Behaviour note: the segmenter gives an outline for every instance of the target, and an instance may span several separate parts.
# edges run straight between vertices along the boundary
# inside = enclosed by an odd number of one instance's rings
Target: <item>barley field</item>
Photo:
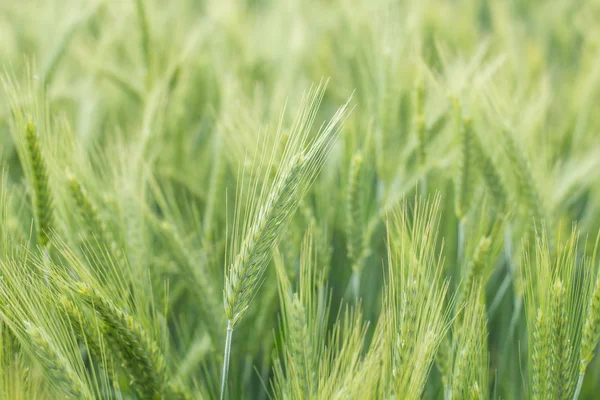
[[[0,400],[107,399],[398,400],[599,399],[600,357],[595,356],[600,335],[600,5],[597,0],[171,0],[0,0]]]

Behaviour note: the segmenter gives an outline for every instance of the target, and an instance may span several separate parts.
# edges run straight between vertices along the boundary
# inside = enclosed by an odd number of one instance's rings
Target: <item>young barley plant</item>
[[[221,395],[224,399],[233,330],[243,316],[260,286],[273,249],[279,242],[299,203],[321,169],[339,131],[339,124],[345,117],[347,110],[347,104],[340,108],[329,123],[317,133],[313,140],[308,138],[318,108],[324,92],[322,87],[318,86],[307,94],[285,144],[284,154],[279,163],[280,168],[271,183],[265,183],[259,192],[256,188],[259,182],[250,183],[254,188],[248,195],[256,195],[258,199],[250,198],[250,206],[244,211],[238,206],[233,236],[240,235],[242,241],[231,246],[232,255],[228,274],[225,279],[224,299],[225,303],[225,312],[228,322],[227,326]],[[238,192],[240,204],[244,201],[243,196],[247,195],[242,187]],[[266,157],[267,164],[274,155],[262,154],[259,163]],[[279,133],[273,148],[277,149],[280,138]]]

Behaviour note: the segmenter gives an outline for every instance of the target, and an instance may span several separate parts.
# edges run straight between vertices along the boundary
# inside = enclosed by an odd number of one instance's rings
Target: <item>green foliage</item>
[[[595,399],[600,385],[600,358],[595,356],[600,335],[600,282],[598,248],[600,244],[600,113],[600,9],[596,2],[458,1],[185,0],[81,1],[49,0],[23,7],[11,0],[0,4],[0,399],[358,399]]]

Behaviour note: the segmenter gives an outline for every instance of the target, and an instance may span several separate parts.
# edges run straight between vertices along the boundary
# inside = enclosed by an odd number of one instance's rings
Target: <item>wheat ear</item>
[[[309,340],[305,309],[297,294],[294,294],[289,312],[289,319],[288,324],[289,330],[288,334],[289,338],[291,357],[294,361],[295,367],[295,374],[297,374],[297,380],[301,388],[302,392],[307,394],[311,392],[312,382],[310,378],[312,374],[311,366],[309,365],[308,352],[307,352]]]
[[[541,228],[542,224],[545,219],[545,211],[529,164],[519,145],[515,141],[513,137],[510,133],[503,131],[504,141],[509,159],[514,167],[514,171],[516,178],[518,194],[523,201],[528,211],[529,217],[533,219],[533,223],[528,230],[527,235],[533,232],[534,227]],[[546,232],[548,242],[551,248],[553,247],[553,239],[549,232]],[[539,233],[543,232],[540,228]]]
[[[346,194],[346,229],[348,243],[347,245],[348,257],[353,264],[353,269],[357,260],[362,244],[363,238],[360,223],[362,220],[362,205],[360,200],[359,185],[359,180],[363,159],[358,151],[352,158],[350,165],[348,183]]]
[[[478,135],[474,133],[471,138],[471,141],[475,155],[476,161],[483,179],[484,183],[491,194],[494,202],[499,211],[502,212],[506,209],[507,197],[506,188],[499,173],[496,165],[490,156],[483,147]]]
[[[91,356],[98,360],[102,360],[103,354],[97,332],[80,310],[72,301],[65,296],[60,296],[60,302],[70,323],[74,330],[75,335],[79,340],[85,344]]]
[[[49,374],[68,399],[92,399],[91,395],[86,391],[82,383],[73,370],[65,358],[57,351],[47,333],[41,328],[34,325],[32,322],[25,321],[25,329],[33,347],[34,352],[36,356],[43,364]]]
[[[539,400],[549,398],[549,390],[550,384],[549,380],[551,373],[550,368],[552,364],[552,357],[549,340],[550,339],[549,324],[548,318],[541,309],[538,309],[533,334],[533,353],[532,357],[533,373],[533,381],[532,394],[534,400]]]
[[[26,144],[30,159],[32,171],[32,177],[34,192],[33,202],[37,224],[39,241],[41,245],[46,246],[49,240],[49,234],[52,226],[53,218],[53,210],[52,197],[49,186],[49,181],[47,167],[42,152],[37,131],[33,121],[29,120],[26,126]]]
[[[84,344],[91,358],[98,362],[100,367],[104,368],[107,377],[114,386],[118,385],[117,379],[114,368],[114,360],[110,353],[105,352],[103,348],[102,342],[100,337],[101,327],[95,327],[90,323],[88,319],[76,305],[64,295],[60,297],[60,302],[70,323],[73,328],[75,335],[80,342]]]
[[[485,236],[480,239],[472,258],[467,265],[463,279],[462,285],[455,302],[456,306],[460,309],[467,298],[468,294],[473,290],[473,284],[482,278],[481,274],[485,266],[486,259],[491,245],[491,239],[489,236]]]
[[[129,374],[134,388],[143,399],[161,399],[164,391],[166,365],[162,354],[159,348],[142,326],[129,315],[117,307],[103,295],[87,284],[79,283],[77,287],[77,292],[83,300],[97,312],[103,324],[105,334],[113,348],[119,355],[122,363]]]
[[[444,399],[446,399],[450,390],[450,381],[452,370],[452,363],[454,358],[453,349],[453,342],[451,337],[449,333],[447,333],[442,340],[436,353],[435,359],[435,363],[440,373],[444,392]]]
[[[261,282],[262,276],[269,260],[270,253],[280,238],[282,231],[295,209],[295,196],[300,186],[303,170],[302,165],[304,156],[300,154],[292,160],[288,173],[268,199],[265,205],[259,213],[260,216],[246,238],[226,280],[225,291],[225,302],[226,318],[231,321],[232,329],[243,316]]]
[[[352,267],[352,272],[351,283],[355,297],[358,297],[360,285],[360,271],[363,263],[364,243],[365,239],[363,226],[363,205],[361,199],[361,194],[359,191],[360,178],[363,160],[361,153],[357,152],[353,157],[350,164],[348,184],[346,194],[346,224],[347,246],[348,257]]]
[[[90,232],[92,232],[95,236],[100,245],[105,245],[112,251],[114,255],[119,255],[119,252],[117,244],[112,234],[108,229],[104,220],[84,187],[68,169],[66,172],[68,184],[71,194],[77,205],[79,211]]]
[[[600,278],[597,278],[587,309],[582,335],[580,355],[580,364],[579,375],[577,385],[573,399],[578,400],[586,370],[594,355],[594,351],[600,338]]]
[[[297,193],[302,176],[302,163],[304,156],[300,154],[292,160],[288,173],[269,197],[265,205],[259,213],[259,217],[242,244],[241,250],[231,268],[225,282],[225,294],[224,299],[226,316],[228,320],[227,328],[221,389],[221,400],[224,400],[226,379],[228,372],[231,343],[234,328],[236,324],[243,316],[260,286],[272,250],[278,242],[297,205],[294,197]]]

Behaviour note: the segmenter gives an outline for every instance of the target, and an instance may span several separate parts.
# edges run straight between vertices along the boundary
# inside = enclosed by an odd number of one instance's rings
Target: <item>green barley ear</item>
[[[594,356],[594,352],[600,338],[600,278],[597,278],[588,306],[584,323],[581,342],[579,368],[579,374],[574,396],[573,399],[577,400],[582,389],[585,373],[589,364]]]
[[[473,154],[472,137],[473,135],[471,118],[465,116],[460,131],[460,153],[458,161],[458,165],[455,190],[455,211],[456,215],[459,220],[465,216],[469,208],[472,199],[473,187],[473,174],[472,170],[473,164]]]
[[[295,210],[296,197],[303,174],[303,165],[306,159],[302,153],[291,160],[289,169],[275,188],[262,210],[258,213],[255,224],[246,238],[236,259],[230,269],[229,274],[226,279],[225,300],[225,309],[227,318],[233,327],[243,316],[262,281],[262,277],[272,250],[280,239],[284,228]]]
[[[107,338],[109,343],[118,354],[125,369],[129,374],[132,386],[143,399],[162,399],[164,393],[166,365],[162,353],[157,345],[152,339],[148,333],[133,317],[117,307],[107,298],[95,289],[84,283],[78,283],[77,288],[77,295],[86,303],[96,311],[103,324],[104,334]]]
[[[384,304],[388,326],[387,338],[389,347],[390,383],[393,395],[397,398],[408,399],[420,399],[440,344],[446,335],[450,315],[444,303],[448,284],[442,278],[443,262],[435,253],[439,223],[439,196],[431,202],[417,199],[414,212],[409,212],[407,207],[398,210],[388,224],[388,259],[389,269]]]
[[[594,351],[600,338],[600,278],[597,278],[589,303],[587,310],[582,336],[580,369],[580,373],[583,374],[594,355]]]
[[[0,323],[0,368],[0,398],[14,400],[43,399],[48,398],[47,383],[43,380],[43,376],[33,376],[30,361],[26,359],[25,355],[20,349],[18,340],[10,330],[4,323]]]
[[[34,192],[33,201],[37,226],[38,238],[41,245],[46,246],[49,240],[49,234],[52,227],[53,219],[53,210],[52,197],[49,186],[49,181],[47,169],[40,145],[38,134],[33,122],[30,118],[26,125],[26,129],[25,140],[28,152],[32,170],[32,180]]]
[[[370,171],[361,151],[357,151],[353,156],[350,163],[348,174],[348,181],[346,191],[346,222],[345,226],[346,230],[347,250],[348,259],[352,270],[352,273],[348,287],[355,298],[359,298],[362,269],[372,250],[370,244],[373,233],[373,229],[367,219],[367,207],[371,196],[369,184],[370,175],[373,171]],[[369,149],[369,142],[364,146]]]
[[[59,300],[71,325],[78,340],[86,344],[86,346],[92,356],[97,360],[102,360],[102,351],[99,338],[95,328],[93,327],[82,313],[80,309],[69,299],[66,296],[62,295]]]
[[[416,336],[417,325],[419,324],[418,317],[419,310],[416,305],[415,300],[419,294],[419,284],[416,279],[411,279],[406,282],[406,287],[401,306],[401,311],[403,320],[400,329],[400,334],[398,340],[398,353],[397,364],[402,365],[407,362],[414,347],[413,341]]]
[[[597,276],[596,281],[588,301],[587,307],[584,311],[585,321],[582,328],[581,339],[579,369],[579,376],[575,392],[574,399],[577,400],[582,386],[584,377],[587,367],[594,356],[594,352],[600,338],[600,277]],[[593,252],[591,258],[586,260],[588,268],[592,268],[596,269],[598,244],[600,244],[600,232],[597,237]]]
[[[498,171],[497,166],[483,147],[478,135],[474,133],[471,138],[476,161],[480,172],[483,178],[484,183],[491,194],[491,196],[498,210],[502,212],[506,210],[508,196],[507,195],[506,188]]]
[[[473,290],[473,285],[475,284],[483,279],[482,273],[485,267],[486,260],[492,243],[490,236],[485,236],[480,239],[472,258],[468,263],[464,272],[463,280],[461,284],[461,288],[456,299],[455,305],[460,309],[467,298],[468,294]]]
[[[361,194],[359,191],[359,185],[363,159],[361,154],[358,151],[352,158],[350,165],[348,183],[346,195],[346,221],[347,247],[348,257],[352,265],[353,270],[360,267],[358,265],[359,254],[362,250],[363,244],[363,206],[361,199]]]
[[[486,316],[485,303],[481,300],[483,296],[481,282],[476,282],[471,288],[465,305],[462,311],[463,318],[455,320],[456,331],[455,335],[456,339],[455,358],[452,368],[451,385],[451,398],[462,399],[468,399],[473,391],[479,392],[481,398],[489,398],[488,387],[489,366],[488,357]]]
[[[84,345],[92,359],[97,362],[100,366],[106,370],[107,377],[113,381],[117,380],[114,372],[114,361],[110,354],[105,351],[100,335],[101,331],[101,327],[95,327],[75,304],[67,296],[62,295],[59,300],[77,339]]]
[[[538,309],[533,331],[532,368],[533,375],[532,378],[532,394],[534,399],[541,399],[548,398],[548,381],[544,375],[548,369],[551,363],[549,361],[551,358],[549,340],[549,330],[547,318],[541,309]]]
[[[84,386],[65,358],[60,355],[55,348],[45,331],[26,320],[25,325],[26,333],[30,341],[36,357],[41,361],[52,381],[65,396],[69,399],[92,399],[90,393],[86,390]]]
[[[270,188],[264,188],[261,192],[263,199],[252,206],[244,223],[244,238],[234,258],[226,277],[224,297],[226,316],[233,328],[243,316],[260,285],[272,251],[276,246],[284,233],[291,218],[295,212],[300,201],[320,171],[331,148],[339,132],[338,125],[346,114],[347,104],[339,109],[331,121],[307,146],[304,142],[307,128],[312,124],[312,116],[309,123],[293,133],[286,149],[281,168]],[[299,118],[304,119],[306,111],[314,112],[312,108],[318,106],[323,92],[318,88],[309,100],[308,109],[302,111]],[[299,124],[305,124],[304,120]]]
[[[591,291],[591,263],[589,259],[582,260],[577,246],[579,241],[578,233],[575,228],[566,242],[560,242],[556,250],[551,249],[546,233],[542,233],[541,239],[536,240],[535,253],[527,254],[523,271],[527,286],[525,299],[528,333],[528,344],[532,360],[529,365],[530,387],[532,397],[538,399],[554,398],[559,399],[572,399],[573,394],[578,392],[577,372],[581,367],[579,354],[585,345],[584,330],[585,306]]]
[[[282,349],[277,351],[282,358],[285,369],[276,368],[275,375],[275,394],[288,393],[293,398],[315,398],[320,394],[318,390],[319,380],[323,378],[323,374],[319,374],[319,362],[325,360],[321,356],[325,342],[326,324],[329,307],[326,291],[319,287],[319,280],[317,266],[317,249],[313,245],[312,233],[309,228],[301,247],[298,286],[295,291],[280,257],[275,263],[278,280],[278,286],[280,303],[284,317],[281,321]]]
[[[518,196],[523,202],[527,210],[528,217],[534,221],[528,224],[529,228],[527,234],[533,233],[536,226],[541,234],[541,228],[545,219],[544,207],[529,164],[519,145],[515,141],[512,135],[508,132],[502,130],[507,155],[511,163],[516,179]],[[553,247],[552,236],[546,230],[547,239],[551,247]]]
[[[439,346],[438,350],[436,354],[435,361],[436,366],[440,374],[443,387],[445,392],[449,391],[450,384],[450,380],[452,376],[452,362],[454,358],[453,351],[453,341],[449,333],[444,336],[442,341]]]
[[[312,379],[308,379],[313,375],[312,367],[309,363],[309,354],[307,354],[307,349],[310,339],[308,335],[308,329],[306,319],[306,313],[304,307],[297,294],[294,294],[291,303],[291,308],[288,312],[288,340],[290,348],[290,359],[295,363],[294,368],[302,393],[310,394],[313,384]]]
[[[115,253],[117,250],[117,244],[107,227],[97,208],[84,187],[75,177],[68,168],[66,171],[67,180],[71,195],[72,196],[85,223],[89,232],[96,236],[96,239],[101,246],[106,246]]]

